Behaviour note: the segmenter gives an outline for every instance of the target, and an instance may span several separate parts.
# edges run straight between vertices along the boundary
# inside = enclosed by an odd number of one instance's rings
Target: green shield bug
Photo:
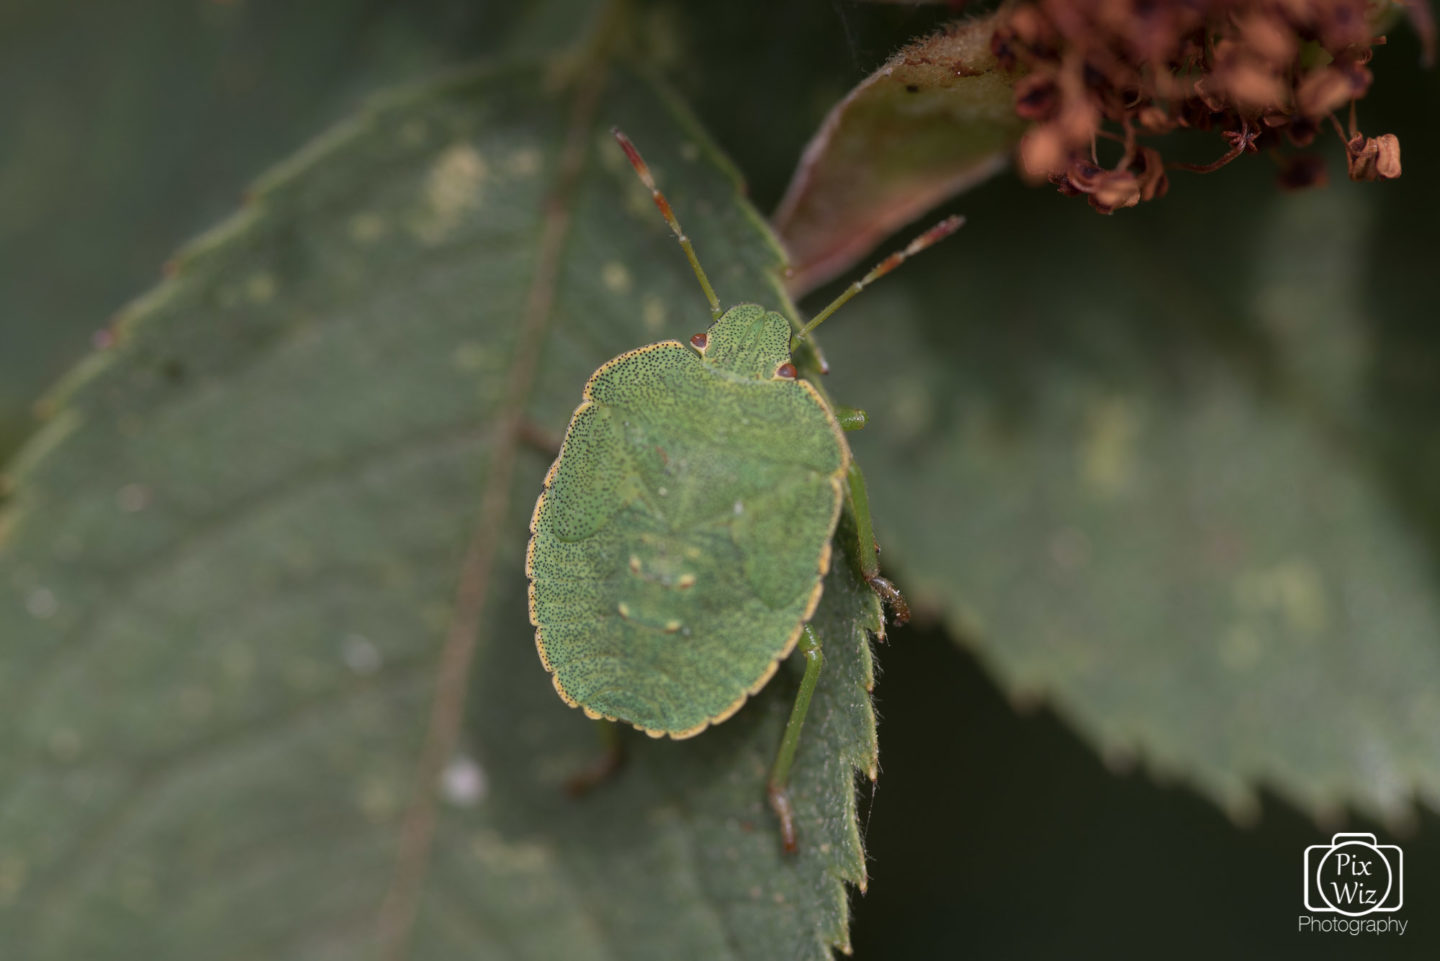
[[[820,640],[808,623],[819,601],[841,510],[851,513],[858,536],[849,545],[859,569],[901,623],[909,614],[898,591],[880,576],[864,484],[843,432],[864,425],[864,413],[835,407],[797,368],[793,357],[811,331],[866,285],[961,226],[960,217],[947,218],[875,267],[796,333],[783,314],[745,303],[724,311],[687,238],[637,150],[618,129],[615,136],[677,239],[709,302],[713,323],[686,344],[671,340],[635,348],[602,365],[588,381],[534,509],[526,561],[530,615],[539,655],[562,699],[593,718],[626,722],[654,737],[688,738],[728,718],[765,685],[798,644],[807,666],[767,787],[786,851],[797,850],[787,779],[822,661]]]

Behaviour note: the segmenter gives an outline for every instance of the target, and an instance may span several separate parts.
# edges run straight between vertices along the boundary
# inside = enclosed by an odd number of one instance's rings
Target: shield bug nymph
[[[782,313],[745,303],[724,311],[673,211],[634,146],[618,129],[614,134],[677,239],[709,302],[713,323],[686,343],[671,340],[635,348],[602,365],[588,381],[535,507],[526,564],[530,614],[541,659],[561,697],[593,718],[626,722],[654,737],[688,738],[728,718],[765,685],[798,644],[808,663],[766,790],[788,852],[797,848],[787,783],[791,764],[822,663],[821,640],[808,623],[820,599],[840,511],[850,512],[858,537],[842,546],[901,623],[908,614],[898,590],[880,576],[864,482],[843,432],[864,425],[864,413],[836,407],[797,367],[795,355],[812,330],[865,286],[959,227],[962,219],[949,217],[879,264],[797,332]]]

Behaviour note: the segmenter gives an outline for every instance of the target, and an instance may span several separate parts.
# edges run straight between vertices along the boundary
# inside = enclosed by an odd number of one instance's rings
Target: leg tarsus
[[[624,764],[626,756],[619,726],[612,721],[596,721],[603,745],[603,751],[593,762],[567,779],[564,786],[565,792],[572,798],[581,797],[614,775]]]
[[[870,586],[874,590],[891,613],[893,622],[896,626],[902,626],[910,620],[911,612],[908,603],[898,589],[887,579],[877,574],[866,579]]]
[[[798,852],[798,840],[795,827],[793,807],[787,787],[779,786],[773,783],[767,784],[767,799],[778,819],[783,849],[786,854],[794,854]]]
[[[767,798],[779,821],[782,842],[785,853],[793,854],[799,849],[793,807],[788,789],[790,772],[802,730],[823,662],[823,655],[819,638],[808,623],[803,629],[798,647],[806,660],[806,667],[767,786]]]

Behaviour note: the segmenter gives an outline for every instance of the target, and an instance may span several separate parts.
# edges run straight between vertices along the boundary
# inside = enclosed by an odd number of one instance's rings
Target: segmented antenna
[[[907,259],[949,236],[965,223],[963,216],[951,215],[912,240],[904,249],[890,254],[859,280],[851,284],[847,289],[803,327],[796,335],[792,342],[792,351],[814,329],[868,285],[896,268]]]
[[[670,227],[686,256],[700,284],[709,303],[713,319],[719,320],[722,312],[717,296],[697,258],[690,240],[684,233],[667,200],[656,185],[648,166],[628,137],[617,127],[612,127],[612,134],[620,145],[643,184],[651,191],[653,201]]]

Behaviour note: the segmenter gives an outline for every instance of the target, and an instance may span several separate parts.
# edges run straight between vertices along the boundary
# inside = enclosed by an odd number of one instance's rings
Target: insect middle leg
[[[818,636],[810,625],[805,624],[797,646],[806,660],[805,670],[767,786],[768,800],[779,821],[783,846],[786,853],[795,853],[798,849],[793,807],[788,788],[790,772],[802,730],[823,662],[823,654]]]
[[[874,536],[872,520],[868,503],[868,493],[863,476],[857,464],[852,461],[847,477],[846,505],[853,518],[856,536],[852,546],[856,563],[867,582],[890,610],[895,624],[902,625],[909,620],[910,610],[907,602],[894,584],[880,575],[878,560],[878,546]]]

